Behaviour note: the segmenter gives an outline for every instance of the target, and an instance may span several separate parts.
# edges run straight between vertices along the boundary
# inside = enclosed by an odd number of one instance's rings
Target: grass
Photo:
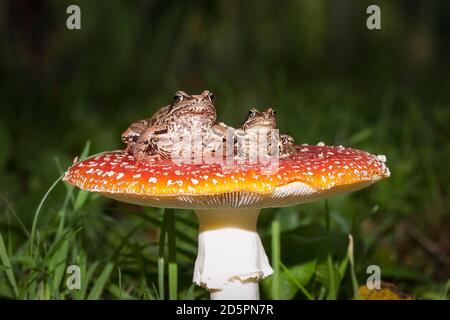
[[[271,226],[272,240],[272,259],[271,259],[274,272],[272,278],[272,297],[275,301],[280,299],[280,268],[281,264],[280,245],[280,221],[279,215],[276,214]]]
[[[176,261],[176,248],[175,225],[175,217],[173,211],[173,209],[169,209],[164,216],[164,223],[167,229],[168,247],[168,273],[169,295],[169,300],[177,300],[178,284],[178,273],[177,271],[178,267]]]

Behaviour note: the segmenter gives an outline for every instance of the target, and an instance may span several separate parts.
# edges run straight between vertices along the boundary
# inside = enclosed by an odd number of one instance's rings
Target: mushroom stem
[[[256,231],[257,220],[260,213],[260,209],[199,209],[195,211],[199,221],[199,249],[196,261],[193,281],[198,285],[202,286],[211,292],[211,299],[217,300],[228,299],[241,299],[254,300],[259,299],[259,281],[273,273],[259,236]]]

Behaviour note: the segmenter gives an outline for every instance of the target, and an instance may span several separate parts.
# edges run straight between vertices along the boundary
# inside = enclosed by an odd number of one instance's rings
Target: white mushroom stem
[[[195,211],[199,221],[199,244],[198,255],[196,260],[193,281],[198,285],[205,287],[211,294],[211,299],[218,300],[228,299],[237,300],[259,300],[259,281],[273,273],[259,236],[256,231],[257,221],[260,209],[200,209]]]

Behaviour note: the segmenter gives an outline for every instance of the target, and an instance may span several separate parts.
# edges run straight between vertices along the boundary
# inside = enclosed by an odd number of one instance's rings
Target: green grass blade
[[[75,299],[79,300],[83,300],[86,298],[87,292],[88,287],[93,275],[97,269],[99,264],[98,261],[94,262],[88,269],[87,264],[87,258],[85,254],[84,253],[81,257],[80,262],[81,284],[81,289],[76,291],[75,295]]]
[[[148,214],[137,212],[130,212],[130,213],[140,217],[155,226],[155,227],[162,228],[164,227],[164,221],[162,222],[158,219],[154,217],[149,216]],[[196,239],[192,238],[176,229],[174,231],[176,237],[180,240],[186,242],[186,243],[191,245],[196,248],[198,244],[197,243]],[[178,222],[178,217],[177,220]]]
[[[340,264],[338,269],[339,277],[338,281],[336,283],[336,290],[338,291],[342,280],[344,277],[348,266],[349,258],[349,252],[347,249],[347,254],[345,258]]]
[[[163,300],[165,295],[164,284],[164,274],[165,264],[164,257],[159,257],[158,260],[158,289],[159,293],[158,295],[161,300]]]
[[[57,231],[55,238],[57,240],[61,238],[63,234],[64,230],[65,220],[66,211],[65,209],[61,209],[58,213],[60,219]]]
[[[177,300],[178,286],[178,266],[176,262],[169,262],[168,266],[169,286],[169,299],[172,300]]]
[[[176,221],[184,225],[183,226],[187,227],[196,231],[198,230],[198,223],[195,222],[188,218],[182,216],[178,216]]]
[[[98,300],[100,297],[102,293],[106,283],[107,282],[112,271],[114,266],[114,264],[110,262],[105,267],[95,283],[87,298],[89,300]]]
[[[358,282],[356,276],[354,261],[354,253],[353,255],[354,249],[353,243],[353,238],[351,234],[349,234],[349,242],[348,253],[350,265],[351,277],[353,290],[354,294],[354,298],[355,300],[359,300],[360,299],[358,287]]]
[[[283,270],[292,282],[298,287],[307,298],[309,300],[314,300],[314,298],[311,294],[295,277],[285,265],[281,262],[280,261],[280,265]]]
[[[175,225],[175,217],[173,209],[168,209],[170,210],[166,210],[167,220],[166,218],[167,224],[166,229],[167,227],[168,247],[168,260],[169,264],[168,267],[169,289],[169,300],[177,300],[178,282],[178,276],[176,258],[176,248]]]
[[[147,290],[147,293],[150,300],[161,300],[158,295],[158,293],[157,288],[156,288],[154,283],[152,281],[152,287],[153,291],[155,294],[154,296],[150,290]]]
[[[442,288],[442,292],[439,299],[444,300],[448,299],[448,295],[450,288],[450,278],[449,278],[446,283],[443,289]]]
[[[167,215],[165,215],[165,211],[164,208],[162,212],[163,214],[163,224],[161,225],[158,246],[159,246],[158,251],[158,289],[158,293],[159,299],[164,300],[165,294],[164,274],[165,272],[165,261],[164,257],[165,245],[166,233]]]
[[[53,275],[53,278],[51,279],[52,291],[55,297],[58,296],[62,281],[65,275],[69,249],[70,239],[81,230],[81,228],[74,230],[66,229],[65,233],[62,225],[61,224],[63,220],[63,216],[61,216],[61,220],[58,229],[56,237],[54,242],[48,253],[50,259],[48,263],[48,267],[49,273]]]
[[[70,200],[73,204],[74,203],[74,199],[73,194],[75,187],[72,185],[65,183],[66,190],[66,197],[63,208],[66,209],[69,202]],[[65,174],[65,170],[62,167],[60,163],[58,158],[55,158],[55,162],[60,175],[61,175]]]
[[[85,145],[80,155],[79,160],[80,161],[82,161],[88,157],[90,150],[91,143],[89,139],[85,144]]]
[[[0,272],[6,272],[4,271],[9,270],[12,268],[7,266],[1,265],[0,266]]]
[[[278,213],[276,213],[271,225],[271,229],[272,235],[271,239],[272,257],[272,265],[274,269],[274,272],[272,276],[272,299],[279,300],[281,295],[280,280],[281,251],[280,238],[281,228],[280,223],[280,218]]]
[[[118,285],[119,283],[118,287],[120,291],[120,293],[119,297],[121,300],[122,296],[122,273],[120,267],[117,267],[118,277]]]
[[[58,183],[64,176],[65,175],[61,175],[51,186],[46,192],[39,205],[35,213],[33,220],[30,238],[30,254],[33,258],[34,246],[34,244],[37,224],[40,212],[41,212],[44,203],[48,197],[51,191],[55,188]]]
[[[327,264],[329,276],[329,288],[327,296],[328,301],[329,300],[335,300],[337,295],[336,288],[336,283],[334,275],[334,267],[332,258],[330,254],[327,257]]]
[[[112,255],[111,258],[112,261],[117,261],[120,255],[120,254],[125,246],[129,241],[130,238],[147,223],[145,221],[135,227],[124,237],[119,245],[115,250]]]
[[[329,277],[328,291],[327,298],[329,300],[335,300],[337,295],[336,280],[334,276],[334,268],[332,256],[328,253],[327,260],[327,265]],[[329,233],[330,235],[330,215],[328,202],[329,201],[325,200],[325,227],[328,235]]]
[[[67,240],[62,243],[60,247],[57,251],[52,257],[49,267],[50,271],[54,271],[53,276],[53,283],[56,293],[59,293],[59,289],[66,270],[66,265],[67,257],[69,249],[69,240]]]
[[[188,289],[183,295],[183,296],[179,298],[182,300],[195,300],[195,294],[194,296],[195,290],[195,284],[191,284],[191,285]]]
[[[117,298],[119,299],[136,300],[136,297],[133,296],[127,292],[123,290],[119,287],[114,284],[110,284],[107,290],[113,295]]]
[[[84,190],[78,190],[78,192],[75,201],[74,207],[74,211],[78,211],[83,207],[87,200],[89,195],[89,192]]]
[[[2,235],[0,234],[0,259],[4,267],[7,268],[4,272],[5,272],[9,283],[17,299],[19,296],[19,292],[15,278],[10,261]]]
[[[164,214],[164,209],[163,211],[163,223],[161,226],[160,232],[159,233],[158,252],[158,295],[161,300],[164,300],[165,293],[164,290],[164,269],[165,265],[164,260],[164,249],[166,245],[166,233],[167,215]]]

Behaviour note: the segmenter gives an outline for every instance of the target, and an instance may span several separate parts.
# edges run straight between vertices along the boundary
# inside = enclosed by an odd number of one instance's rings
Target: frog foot
[[[157,161],[162,159],[162,157],[160,154],[154,153],[156,154],[152,154],[141,152],[139,152],[134,155],[134,156],[136,160],[136,166],[138,166],[142,163]]]

